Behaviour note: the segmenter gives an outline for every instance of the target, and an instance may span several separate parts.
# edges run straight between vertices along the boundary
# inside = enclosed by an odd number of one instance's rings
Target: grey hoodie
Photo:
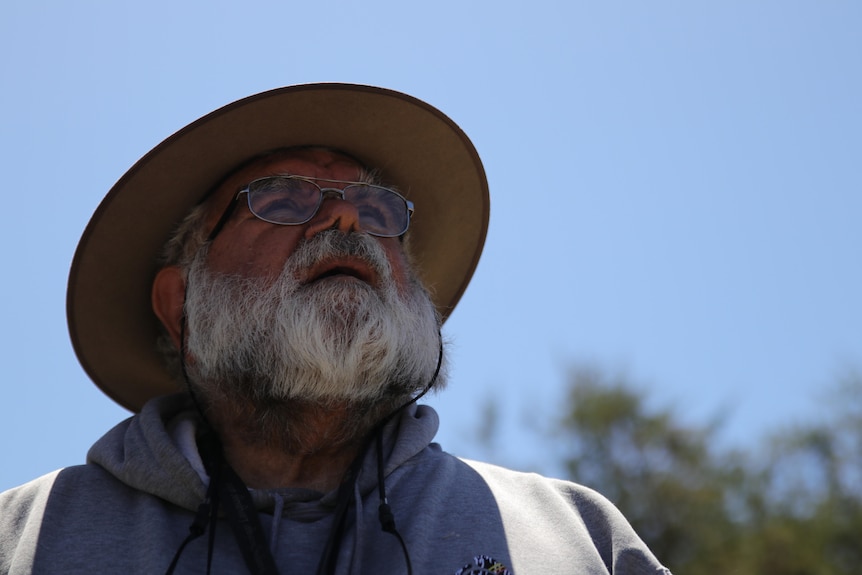
[[[485,574],[667,574],[615,507],[597,493],[576,484],[458,459],[431,442],[439,424],[436,413],[426,405],[404,409],[384,430],[385,484],[398,528],[405,541],[415,574]],[[195,414],[183,396],[170,396],[150,401],[139,414],[119,424],[91,447],[86,464],[60,470],[0,495],[0,574],[48,573],[164,573],[186,535],[209,482],[194,445]],[[320,493],[300,488],[251,492],[281,574],[314,574],[330,532],[336,493]],[[378,513],[376,454],[370,453],[363,465],[355,487],[355,507],[349,515],[335,571],[340,574],[405,574],[405,557],[395,536],[381,530]],[[227,521],[220,521],[215,532],[213,573],[247,573],[246,567]],[[181,555],[176,573],[205,573],[208,542],[207,534],[192,541]]]

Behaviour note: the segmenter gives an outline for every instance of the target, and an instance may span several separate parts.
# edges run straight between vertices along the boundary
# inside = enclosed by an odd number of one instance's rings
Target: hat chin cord
[[[399,542],[405,559],[408,575],[412,575],[412,564],[405,541],[397,529],[393,513],[386,494],[385,483],[383,447],[383,428],[402,410],[415,403],[431,390],[438,378],[442,365],[443,351],[442,335],[438,329],[438,357],[434,373],[421,392],[391,412],[381,420],[369,436],[365,445],[350,467],[339,489],[336,502],[335,516],[328,540],[321,557],[316,575],[332,575],[335,570],[340,543],[346,524],[348,507],[353,501],[355,493],[354,487],[361,467],[372,441],[376,442],[377,458],[377,473],[379,498],[378,517],[382,530],[395,536]]]
[[[184,311],[180,319],[180,368],[187,390],[202,421],[197,440],[200,453],[210,479],[205,498],[198,508],[188,534],[175,553],[164,575],[173,575],[186,545],[209,530],[207,554],[207,575],[211,573],[216,528],[221,502],[225,500],[225,513],[249,570],[253,575],[278,575],[277,567],[247,487],[225,459],[218,435],[210,423],[190,381],[186,366],[186,317]],[[348,508],[354,501],[356,483],[361,468],[372,442],[376,443],[379,502],[378,515],[382,530],[395,536],[403,552],[408,575],[413,573],[410,557],[405,541],[397,529],[393,512],[386,496],[383,448],[383,428],[400,412],[428,393],[437,380],[442,366],[443,352],[442,334],[438,329],[438,356],[434,374],[421,392],[382,418],[369,435],[363,447],[348,469],[338,490],[332,528],[317,568],[316,575],[332,575],[335,571],[340,545],[346,525]],[[188,280],[184,289],[188,294]]]

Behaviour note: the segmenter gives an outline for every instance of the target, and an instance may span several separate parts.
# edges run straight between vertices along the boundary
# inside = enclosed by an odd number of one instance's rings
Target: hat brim
[[[487,180],[479,157],[470,140],[452,120],[428,104],[402,93],[369,86],[338,84],[308,84],[272,90],[234,102],[207,115],[173,134],[137,162],[112,188],[96,210],[81,239],[71,267],[67,295],[67,316],[71,339],[80,363],[94,382],[117,403],[136,412],[152,397],[174,392],[177,388],[155,346],[160,328],[151,307],[151,285],[157,269],[157,255],[179,221],[229,172],[255,155],[280,148],[305,145],[326,146],[346,152],[368,166],[380,170],[385,180],[399,188],[416,206],[409,234],[419,277],[428,288],[439,312],[445,320],[461,297],[478,263],[487,231],[489,208]]]

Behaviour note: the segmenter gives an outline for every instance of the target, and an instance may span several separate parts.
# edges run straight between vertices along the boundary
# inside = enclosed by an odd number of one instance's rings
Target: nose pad
[[[307,224],[304,236],[308,239],[325,230],[334,229],[347,233],[359,231],[359,215],[357,207],[351,203],[343,199],[343,191],[336,189],[324,189],[321,205],[317,213]]]

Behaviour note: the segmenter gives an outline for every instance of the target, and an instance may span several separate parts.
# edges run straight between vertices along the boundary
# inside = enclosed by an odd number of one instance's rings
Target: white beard
[[[201,251],[190,266],[186,301],[188,372],[191,384],[208,404],[217,399],[250,403],[258,413],[275,404],[299,402],[305,405],[340,405],[371,406],[381,403],[397,406],[430,384],[438,365],[440,349],[439,318],[427,292],[413,275],[402,294],[395,285],[390,264],[378,240],[366,235],[327,231],[301,243],[288,260],[278,278],[246,278],[211,274],[206,268],[206,250]],[[315,262],[336,255],[350,255],[362,258],[377,271],[381,287],[377,288],[358,280],[324,280],[301,286],[297,278]],[[445,378],[441,373],[434,387],[443,387]]]

